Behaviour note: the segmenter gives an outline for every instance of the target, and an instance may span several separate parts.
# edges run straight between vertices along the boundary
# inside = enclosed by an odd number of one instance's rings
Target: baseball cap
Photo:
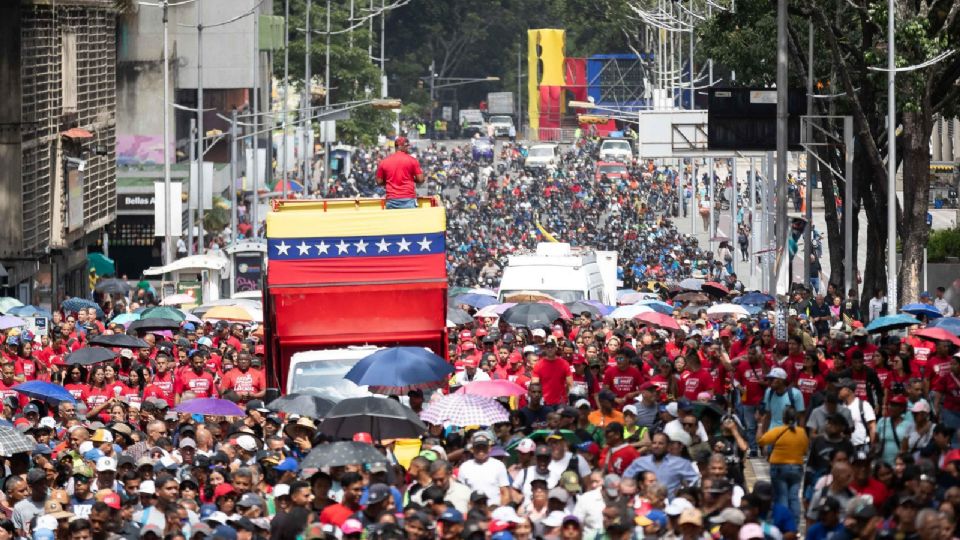
[[[399,136],[395,138],[394,143],[395,147],[405,146],[409,144],[408,138],[403,136]]]
[[[145,494],[152,495],[156,493],[155,488],[155,482],[151,480],[147,480],[142,482],[139,488],[139,494]],[[229,487],[232,492],[233,487],[228,484],[221,484]]]
[[[729,523],[742,526],[745,522],[745,514],[739,509],[730,507],[723,510],[715,517],[711,519],[711,523],[718,524]]]
[[[586,407],[591,408],[591,403],[586,399],[582,399],[582,398],[578,400],[577,400],[574,406],[578,409],[583,408],[581,407]]]
[[[756,523],[746,523],[741,528],[739,532],[739,540],[756,540],[765,538],[762,527]]]
[[[851,378],[847,377],[843,377],[837,383],[838,388],[846,388],[851,390],[855,390],[857,386],[857,382]]]
[[[554,487],[549,490],[548,495],[548,499],[555,499],[565,504],[569,501],[569,493],[564,489],[560,487]]]
[[[369,486],[367,504],[375,504],[385,500],[391,496],[390,488],[386,484],[380,483],[376,483]]]
[[[354,442],[360,442],[369,444],[373,444],[373,439],[371,434],[366,432],[359,432],[354,434],[353,439]]]
[[[363,531],[363,526],[361,522],[356,519],[351,518],[346,520],[341,524],[340,529],[343,535],[347,535],[359,533]]]
[[[617,497],[619,494],[619,486],[621,479],[619,475],[611,473],[604,476],[603,481],[603,487],[609,497]]]
[[[687,499],[680,497],[676,497],[670,501],[664,511],[669,516],[680,516],[685,510],[692,509],[693,507],[692,503]]]
[[[299,465],[296,459],[291,457],[284,458],[284,460],[274,467],[274,470],[282,472],[289,472],[296,471]]]
[[[108,456],[104,456],[99,458],[96,462],[96,472],[114,471],[114,473],[117,469],[117,463],[115,458]]]
[[[104,495],[98,498],[103,502],[109,507],[113,509],[119,510],[121,507],[121,499],[118,493],[108,490],[108,492]]]
[[[239,507],[246,507],[263,506],[264,502],[262,498],[258,495],[254,493],[248,492],[243,495],[237,502],[236,505]]]
[[[686,508],[680,515],[678,521],[678,525],[691,524],[698,526],[703,526],[702,514],[697,508]]]
[[[449,523],[463,523],[464,519],[461,512],[454,508],[449,508],[443,512],[436,520]]]
[[[234,493],[234,489],[232,485],[228,483],[220,483],[214,490],[214,500],[226,495]],[[142,484],[140,491],[143,491]]]
[[[520,453],[530,453],[536,451],[536,444],[533,440],[529,439],[523,439],[517,444],[516,450]]]
[[[777,379],[784,380],[788,379],[786,371],[783,368],[775,367],[770,370],[770,371],[766,376],[766,378],[771,379]]]
[[[30,403],[23,407],[23,414],[26,415],[32,413],[39,414],[39,409],[36,404],[32,403]]]
[[[562,511],[557,510],[551,512],[544,518],[540,522],[543,526],[552,528],[561,526],[563,524],[565,515]]]
[[[241,448],[246,451],[252,451],[256,450],[257,445],[256,441],[252,436],[248,435],[242,435],[236,438],[236,444]]]
[[[75,514],[71,512],[64,510],[63,506],[58,500],[48,499],[44,505],[44,514],[56,519],[72,518]]]

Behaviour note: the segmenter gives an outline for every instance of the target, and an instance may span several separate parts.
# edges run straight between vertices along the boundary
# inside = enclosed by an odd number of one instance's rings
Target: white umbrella
[[[711,306],[707,310],[707,316],[713,318],[722,318],[727,316],[742,317],[749,317],[749,313],[743,306],[730,303],[723,303]]]
[[[497,293],[492,290],[484,288],[474,288],[469,290],[464,294],[475,294],[487,296],[496,297]]]
[[[616,319],[632,319],[639,314],[646,313],[656,312],[655,310],[647,306],[636,304],[628,305],[618,307],[611,312],[608,317]]]
[[[163,298],[160,305],[169,306],[175,306],[187,304],[194,304],[198,302],[193,296],[186,294],[182,293],[178,293]]]

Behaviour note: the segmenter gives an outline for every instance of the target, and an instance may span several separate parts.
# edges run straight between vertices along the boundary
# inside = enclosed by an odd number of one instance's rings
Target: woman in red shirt
[[[875,364],[874,369],[883,388],[889,388],[888,382],[887,382],[892,373],[890,357],[890,353],[885,349],[879,349],[874,356],[874,360]]]
[[[129,376],[129,384],[121,394],[121,398],[129,404],[134,405],[138,405],[142,403],[142,395],[144,387],[146,383],[144,373],[145,369],[141,366],[131,370]]]
[[[911,360],[911,354],[902,352],[890,358],[889,363],[891,368],[883,384],[885,395],[889,395],[893,385],[898,384],[906,385],[909,380],[915,376]]]
[[[72,365],[67,372],[66,379],[64,386],[76,400],[86,403],[89,392],[89,386],[84,382],[86,379],[86,371],[84,367],[79,365]]]
[[[673,363],[666,359],[662,359],[658,366],[658,371],[649,381],[657,386],[659,401],[666,402],[675,400],[678,394],[677,388],[679,379],[676,373]]]
[[[804,357],[803,370],[797,375],[796,382],[796,386],[803,396],[805,407],[809,409],[812,396],[825,388],[825,380],[820,371],[820,360],[816,351],[808,351]]]
[[[105,379],[104,368],[101,364],[92,368],[89,378],[89,384],[86,402],[88,409],[91,413],[96,409],[108,401],[113,396],[110,390],[105,387]]]
[[[118,380],[118,374],[116,366],[111,364],[106,364],[104,367],[104,386],[109,392],[111,397],[121,397],[128,388],[125,384]]]

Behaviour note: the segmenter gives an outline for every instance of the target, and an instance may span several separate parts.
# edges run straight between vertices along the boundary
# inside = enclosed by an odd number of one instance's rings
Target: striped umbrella
[[[439,425],[470,426],[475,425],[486,426],[509,421],[509,415],[506,409],[493,399],[478,395],[463,393],[455,393],[446,396],[436,402],[431,404],[419,415],[423,421]]]

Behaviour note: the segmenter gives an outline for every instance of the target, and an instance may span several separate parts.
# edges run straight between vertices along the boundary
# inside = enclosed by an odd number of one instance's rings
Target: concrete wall
[[[0,257],[8,253],[19,253],[22,248],[22,199],[20,170],[22,157],[20,128],[21,114],[21,55],[19,2],[0,4],[0,93],[3,97],[0,101]]]

